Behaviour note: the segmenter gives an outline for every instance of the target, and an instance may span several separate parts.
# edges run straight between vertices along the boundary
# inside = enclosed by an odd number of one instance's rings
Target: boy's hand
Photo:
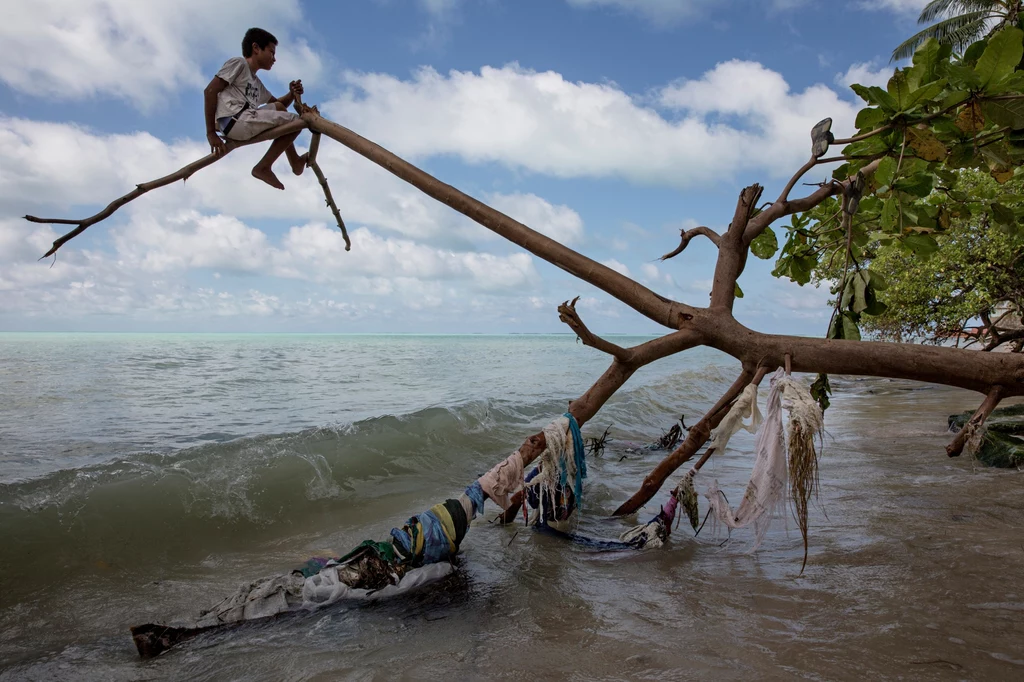
[[[289,87],[289,91],[294,95],[300,96],[304,94],[304,89],[301,80],[290,81]]]
[[[207,132],[207,139],[211,147],[211,152],[218,158],[222,156],[227,152],[227,148],[225,144],[215,132]]]

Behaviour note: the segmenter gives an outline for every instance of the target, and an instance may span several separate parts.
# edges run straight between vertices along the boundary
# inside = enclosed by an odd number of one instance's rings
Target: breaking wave
[[[109,462],[59,471],[31,480],[0,485],[0,573],[7,581],[94,566],[128,566],[138,562],[201,560],[205,553],[325,528],[343,519],[350,525],[374,521],[379,514],[391,525],[425,501],[454,492],[478,476],[566,406],[558,400],[528,405],[491,400],[422,409],[403,416],[384,415],[344,425],[210,443],[167,453],[140,452]],[[584,431],[596,436],[611,424],[614,438],[625,443],[651,440],[688,409],[695,419],[698,411],[733,379],[719,367],[686,371],[619,393]]]

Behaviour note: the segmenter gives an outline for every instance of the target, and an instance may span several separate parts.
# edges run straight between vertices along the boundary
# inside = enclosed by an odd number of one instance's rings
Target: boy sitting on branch
[[[265,131],[295,120],[299,116],[286,110],[297,95],[301,96],[304,90],[300,79],[289,83],[289,93],[281,98],[274,97],[265,87],[256,74],[259,69],[270,70],[276,60],[277,39],[270,33],[260,28],[249,28],[242,41],[242,57],[231,58],[224,64],[205,89],[205,116],[208,141],[214,154],[219,158],[229,150],[220,135],[229,140],[245,141]],[[266,153],[252,169],[252,176],[278,189],[285,189],[272,170],[272,165],[284,151],[295,175],[301,175],[307,163],[308,154],[299,155],[294,146],[298,131],[273,140]]]

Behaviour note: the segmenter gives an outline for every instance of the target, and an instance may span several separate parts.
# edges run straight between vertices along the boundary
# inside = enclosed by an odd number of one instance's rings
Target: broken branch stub
[[[625,362],[629,361],[629,351],[592,333],[582,321],[575,308],[580,296],[576,296],[571,302],[567,301],[558,306],[559,320],[566,324],[576,333],[579,340],[585,345],[609,354],[621,361]]]

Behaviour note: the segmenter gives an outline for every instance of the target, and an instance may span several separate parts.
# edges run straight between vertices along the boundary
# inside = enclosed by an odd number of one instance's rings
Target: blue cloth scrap
[[[573,542],[575,544],[597,551],[615,551],[636,550],[635,546],[621,541],[601,540],[585,536],[578,533],[567,533],[554,529],[547,525],[537,525],[534,529],[540,532]]]
[[[569,411],[563,415],[568,418],[570,430],[572,435],[574,451],[574,457],[576,468],[576,474],[574,484],[574,492],[577,505],[582,508],[582,482],[587,476],[587,468],[585,456],[584,441],[578,423],[574,417]],[[564,486],[566,483],[566,472],[563,467],[560,483]]]
[[[483,513],[484,507],[484,493],[478,480],[465,489],[465,493],[471,501],[473,506],[473,515],[475,516]]]
[[[422,560],[424,565],[439,562],[450,557],[450,541],[443,528],[442,522],[433,512],[427,511],[418,516],[424,538],[423,556]]]
[[[414,557],[412,538],[405,528],[392,528],[390,532],[393,543],[399,551],[399,553],[408,561],[412,561]]]

